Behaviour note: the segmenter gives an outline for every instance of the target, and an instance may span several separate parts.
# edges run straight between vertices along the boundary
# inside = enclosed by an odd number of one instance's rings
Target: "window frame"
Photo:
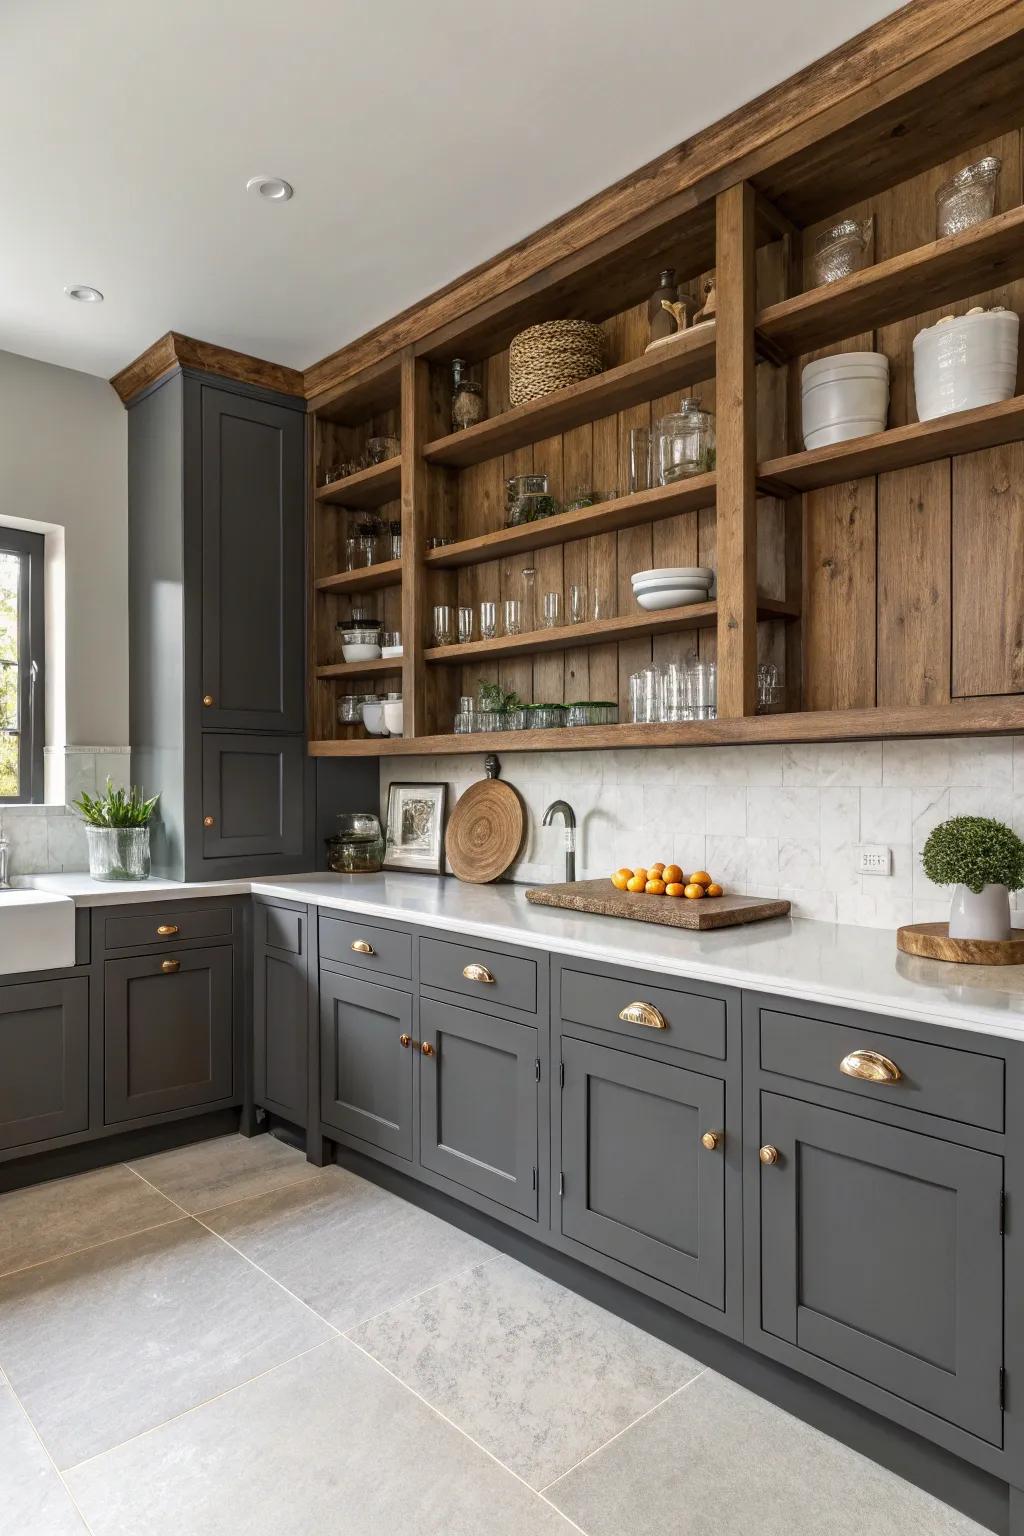
[[[19,786],[22,792],[16,797],[0,796],[0,806],[43,803],[44,794],[45,676],[44,577],[45,537],[41,534],[0,524],[0,553],[15,553],[20,559],[18,652],[19,678]]]

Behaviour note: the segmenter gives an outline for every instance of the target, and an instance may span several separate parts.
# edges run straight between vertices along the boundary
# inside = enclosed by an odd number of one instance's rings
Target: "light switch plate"
[[[859,850],[858,868],[860,873],[867,875],[889,876],[891,872],[891,851],[889,847],[884,845],[860,845]]]

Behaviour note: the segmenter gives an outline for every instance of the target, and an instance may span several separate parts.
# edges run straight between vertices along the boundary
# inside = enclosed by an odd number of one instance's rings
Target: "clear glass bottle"
[[[682,399],[679,412],[663,417],[657,424],[657,451],[659,483],[665,485],[692,476],[710,472],[715,466],[715,426],[713,413],[704,409],[697,399]]]
[[[484,419],[484,407],[482,384],[469,375],[469,364],[463,359],[455,358],[452,362],[452,386],[451,419],[453,431],[460,431],[472,426]]]

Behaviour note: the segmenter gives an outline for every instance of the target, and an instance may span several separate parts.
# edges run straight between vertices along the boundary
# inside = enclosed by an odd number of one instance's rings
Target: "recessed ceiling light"
[[[270,201],[284,201],[290,199],[293,194],[293,188],[290,183],[281,178],[263,175],[258,175],[250,178],[246,185],[246,190],[254,193],[261,198]]]
[[[103,302],[104,294],[96,288],[88,285],[75,284],[65,286],[64,293],[70,298],[77,301],[90,304]]]

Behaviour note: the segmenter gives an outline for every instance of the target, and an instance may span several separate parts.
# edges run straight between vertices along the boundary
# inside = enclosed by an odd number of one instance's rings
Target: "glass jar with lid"
[[[511,477],[506,481],[506,526],[512,527],[549,517],[559,512],[558,502],[548,492],[548,477],[543,474],[524,474]]]
[[[457,358],[452,360],[452,386],[451,419],[453,431],[464,430],[480,422],[485,417],[482,385],[470,375],[469,364],[463,359]]]
[[[685,478],[710,472],[715,466],[715,425],[713,413],[704,409],[697,399],[682,399],[679,412],[665,416],[657,423],[657,455],[659,483],[665,485]]]
[[[384,837],[379,819],[374,813],[349,812],[338,814],[336,835],[326,839],[327,867],[333,872],[343,874],[376,873],[381,870],[385,851]]]

